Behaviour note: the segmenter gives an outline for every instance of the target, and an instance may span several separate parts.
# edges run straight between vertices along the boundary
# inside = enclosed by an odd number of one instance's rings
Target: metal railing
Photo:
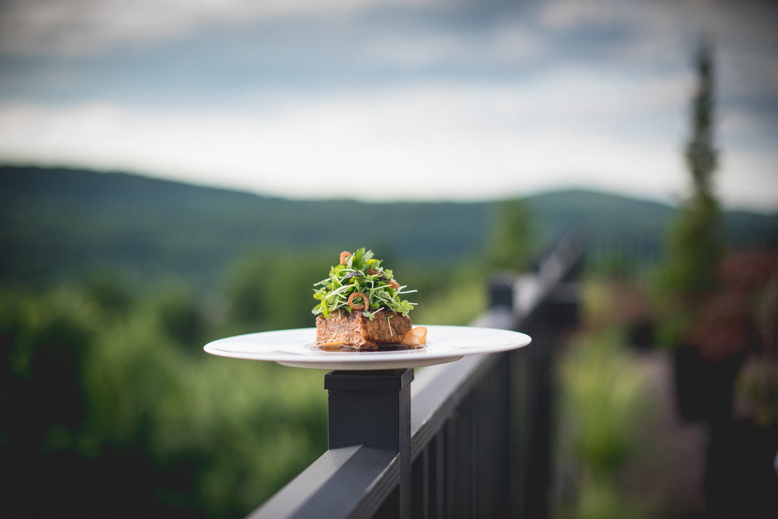
[[[334,371],[325,375],[325,388],[329,393],[329,450],[248,517],[252,519],[313,518],[440,518],[547,517],[551,459],[553,388],[550,373],[555,353],[577,321],[578,301],[575,281],[580,271],[582,249],[579,243],[567,238],[545,256],[531,276],[498,276],[491,285],[492,307],[472,324],[479,326],[512,329],[527,333],[534,339],[529,346],[508,353],[468,356],[456,362],[423,368],[415,375],[412,369],[369,371]]]

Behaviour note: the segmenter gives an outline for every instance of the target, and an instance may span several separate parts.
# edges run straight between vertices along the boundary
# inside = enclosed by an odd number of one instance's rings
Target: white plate
[[[264,332],[237,336],[221,339],[209,343],[203,348],[206,352],[216,355],[242,359],[272,361],[287,366],[316,369],[337,370],[362,370],[397,369],[446,363],[461,359],[465,355],[482,354],[506,351],[525,346],[531,342],[530,337],[522,333],[506,330],[474,327],[426,325],[428,342],[425,347],[411,350],[355,352],[328,352],[314,348],[316,328],[309,328]]]

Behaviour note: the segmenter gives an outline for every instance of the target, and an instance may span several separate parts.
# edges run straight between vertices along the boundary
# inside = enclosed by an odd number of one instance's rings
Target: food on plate
[[[413,328],[404,334],[401,344],[414,347],[421,345],[426,344],[427,331],[426,327],[417,327]]]
[[[409,314],[415,305],[400,296],[417,291],[407,290],[395,280],[392,271],[381,266],[381,260],[375,259],[372,251],[361,248],[353,253],[347,251],[341,252],[339,264],[331,268],[329,277],[315,284],[314,298],[320,302],[314,308],[317,329],[316,340],[319,347],[326,350],[365,350],[394,349],[399,346],[410,348],[422,347],[426,342],[426,328],[421,327],[413,328]]]
[[[401,343],[405,334],[411,331],[411,321],[409,317],[386,311],[380,311],[373,314],[372,320],[359,311],[350,312],[338,310],[330,318],[317,317],[316,321],[317,329],[317,342],[320,348],[327,349],[339,349],[343,347],[348,347],[356,349],[377,349],[382,345],[395,345]]]

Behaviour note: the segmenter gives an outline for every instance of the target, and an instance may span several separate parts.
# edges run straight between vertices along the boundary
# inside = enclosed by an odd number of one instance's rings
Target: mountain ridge
[[[21,283],[83,276],[86,271],[100,267],[124,269],[142,279],[157,279],[171,272],[209,286],[238,257],[255,251],[349,249],[365,246],[402,261],[447,262],[477,258],[485,247],[497,202],[365,202],[353,200],[294,200],[148,177],[134,173],[26,166],[0,166],[0,269],[0,281]],[[611,193],[578,188],[540,193],[522,198],[533,215],[540,247],[574,227],[596,247],[620,245],[637,250],[661,251],[666,227],[678,210],[660,202],[635,199]],[[724,227],[730,241],[738,247],[752,243],[778,245],[778,216],[735,211],[724,213]]]

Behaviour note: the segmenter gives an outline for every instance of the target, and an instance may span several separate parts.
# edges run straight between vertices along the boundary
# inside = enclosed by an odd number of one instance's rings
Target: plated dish
[[[428,325],[427,343],[421,348],[398,350],[368,351],[325,351],[316,346],[316,328],[307,328],[255,333],[225,338],[208,343],[203,349],[210,354],[233,358],[276,362],[282,365],[302,368],[332,370],[368,370],[419,367],[456,361],[467,355],[495,353],[520,348],[530,343],[530,337],[523,333],[507,330],[461,326]]]

